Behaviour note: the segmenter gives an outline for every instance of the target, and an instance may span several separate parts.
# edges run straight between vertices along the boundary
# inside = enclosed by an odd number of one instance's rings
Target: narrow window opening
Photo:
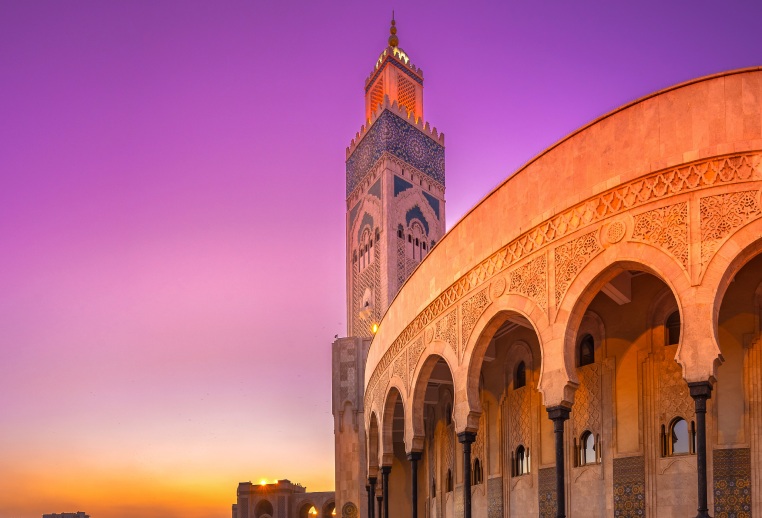
[[[580,442],[580,466],[588,464],[596,464],[596,447],[594,435],[591,432],[587,431],[582,436]]]
[[[666,324],[668,339],[667,341],[668,345],[674,345],[679,343],[680,336],[681,330],[681,324],[679,311],[676,311],[671,314],[667,320]]]
[[[452,475],[451,470],[448,469],[447,474],[446,484],[446,488],[447,492],[452,492],[453,490],[453,486]]]
[[[594,363],[594,340],[592,336],[588,334],[583,337],[579,347],[579,365],[580,367]]]
[[[519,363],[517,368],[514,387],[515,389],[523,387],[526,385],[526,367],[523,361]]]

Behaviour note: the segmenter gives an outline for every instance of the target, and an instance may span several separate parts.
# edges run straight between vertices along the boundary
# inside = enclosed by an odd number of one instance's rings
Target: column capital
[[[384,465],[380,467],[380,471],[382,474],[386,474],[388,475],[391,471],[392,468],[393,467]]]
[[[474,432],[469,432],[465,431],[467,432],[462,432],[457,434],[458,440],[461,443],[466,444],[470,444],[474,442],[477,434]]]
[[[377,477],[373,476],[375,477],[368,477],[368,483],[371,485],[375,485],[377,481]]]
[[[412,453],[407,453],[407,459],[410,461],[417,461],[421,460],[422,456],[422,452],[410,452]]]
[[[555,421],[559,420],[564,421],[569,419],[571,410],[569,407],[562,405],[550,407],[546,409],[550,420]]]
[[[690,396],[695,399],[698,398],[710,399],[713,388],[711,382],[707,381],[703,381],[699,382],[694,382],[688,383],[689,390],[690,392]]]

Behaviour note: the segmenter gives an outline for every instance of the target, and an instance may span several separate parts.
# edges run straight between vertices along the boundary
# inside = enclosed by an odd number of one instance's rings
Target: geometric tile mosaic
[[[554,466],[551,468],[546,468],[538,470],[539,500],[539,514],[540,518],[555,518],[557,510],[556,485],[556,470]]]
[[[748,518],[752,517],[751,480],[751,460],[750,449],[746,448],[730,449],[713,450],[714,510],[714,518]]]
[[[346,162],[346,196],[349,196],[385,151],[409,164],[441,184],[445,185],[444,147],[405,120],[388,110],[383,111],[369,129]]]
[[[613,458],[614,516],[618,518],[645,517],[645,472],[644,457]]]

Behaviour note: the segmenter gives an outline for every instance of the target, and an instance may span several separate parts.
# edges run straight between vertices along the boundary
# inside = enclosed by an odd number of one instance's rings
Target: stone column
[[[470,432],[462,432],[457,435],[459,442],[463,444],[464,474],[464,518],[472,518],[471,501],[471,444],[475,441],[476,433]]]
[[[555,443],[556,465],[556,482],[557,518],[565,518],[565,495],[564,472],[564,422],[569,419],[570,413],[570,409],[564,406],[555,406],[546,409],[549,417],[554,423]]]
[[[383,516],[382,511],[382,504],[383,500],[384,500],[382,496],[377,496],[378,514],[379,518],[382,518]]]
[[[697,518],[710,518],[708,511],[707,478],[706,430],[706,401],[711,398],[712,384],[708,381],[702,382],[694,382],[688,384],[691,396],[694,400],[695,404],[696,426],[696,447],[698,482],[698,505],[699,503]]]
[[[376,477],[369,477],[369,481],[368,500],[368,518],[374,518],[374,507],[373,496],[375,495]]]
[[[391,471],[391,466],[383,466],[380,468],[382,473],[383,507],[383,517],[379,516],[379,518],[389,518],[388,509],[389,502],[388,499],[388,485],[389,475]]]
[[[418,466],[417,462],[421,459],[422,455],[421,452],[413,452],[406,455],[411,464],[412,492],[412,518],[418,518],[417,510],[418,504],[418,474],[417,470]]]

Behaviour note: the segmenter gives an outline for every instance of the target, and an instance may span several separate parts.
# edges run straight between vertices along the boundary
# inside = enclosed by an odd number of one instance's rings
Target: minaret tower
[[[347,237],[347,319],[349,336],[370,337],[391,301],[412,271],[445,232],[444,215],[445,166],[444,155],[444,136],[423,122],[423,72],[413,65],[408,54],[399,47],[396,24],[392,19],[388,47],[381,53],[365,83],[365,122],[346,151]]]
[[[396,24],[393,19],[387,46],[379,56],[370,75],[365,82],[365,123],[346,150],[346,186],[347,206],[346,225],[347,309],[348,337],[336,340],[332,346],[332,405],[334,420],[336,509],[349,517],[353,508],[359,510],[359,516],[367,516],[368,495],[363,482],[377,475],[366,473],[363,391],[365,362],[373,334],[385,311],[408,277],[445,232],[445,179],[444,136],[423,122],[423,72],[411,63],[409,56],[399,46]]]

